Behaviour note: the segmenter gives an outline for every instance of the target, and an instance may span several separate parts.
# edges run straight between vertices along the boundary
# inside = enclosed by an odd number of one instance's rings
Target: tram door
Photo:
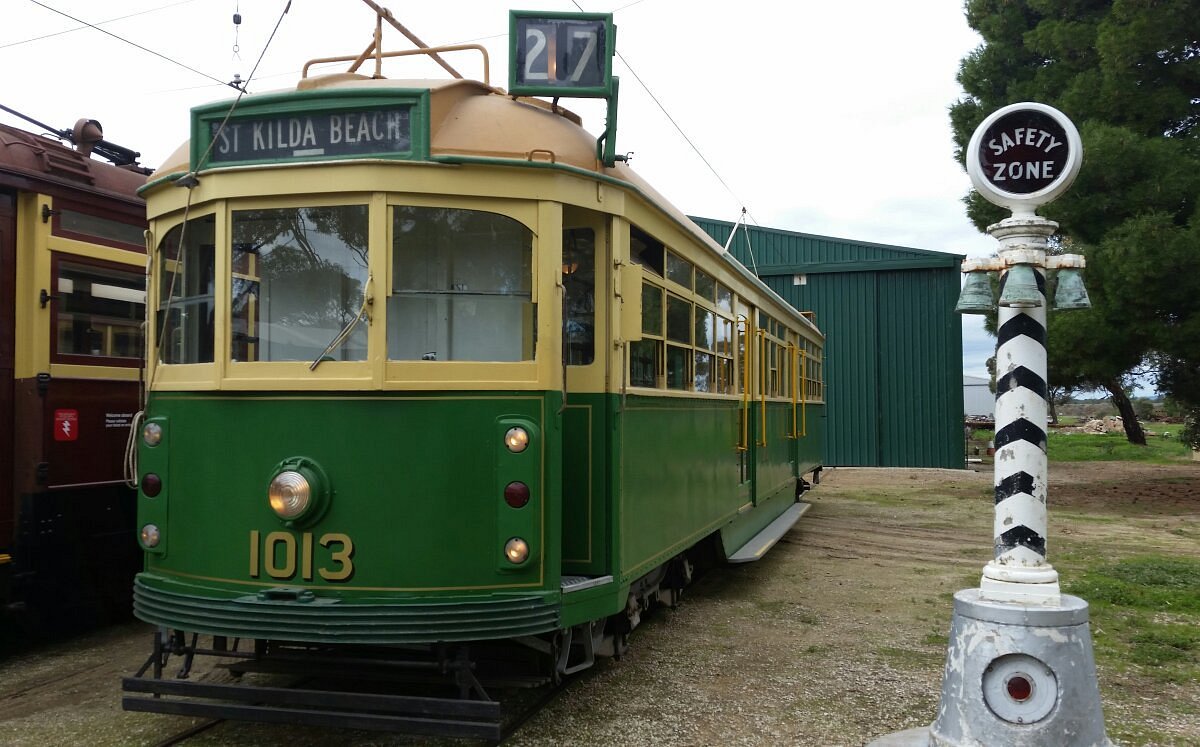
[[[608,337],[606,314],[597,312],[597,298],[608,299],[611,289],[607,286],[610,246],[609,219],[597,213],[567,206],[563,212],[562,251],[561,255],[563,368],[565,381],[562,414],[563,462],[562,469],[563,575],[601,575],[611,572],[606,551],[607,515],[603,498],[607,493],[607,419],[606,390],[608,354],[603,343]]]
[[[736,456],[739,470],[739,498],[741,505],[755,502],[755,487],[758,421],[756,417],[755,400],[758,392],[756,384],[761,363],[758,358],[753,325],[757,318],[755,308],[739,298],[735,302],[737,392],[740,396]]]

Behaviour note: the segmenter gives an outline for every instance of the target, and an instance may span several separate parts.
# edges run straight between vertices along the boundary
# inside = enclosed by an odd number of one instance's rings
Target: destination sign
[[[218,121],[210,121],[210,134],[214,141],[211,156],[212,163],[336,157],[359,157],[373,155],[408,153],[412,148],[412,105],[398,107],[353,111],[341,111],[242,119],[229,121],[222,130]]]
[[[604,97],[611,93],[614,28],[611,14],[559,13],[524,11],[510,11],[510,93],[522,95],[538,95]]]
[[[1078,132],[1073,123],[1060,111],[1044,104],[1025,102],[1004,107],[987,117],[974,132],[966,151],[968,172],[977,191],[987,200],[1012,210],[1017,214],[1031,214],[1034,209],[1060,196],[1072,183],[1082,164],[1082,147]]]

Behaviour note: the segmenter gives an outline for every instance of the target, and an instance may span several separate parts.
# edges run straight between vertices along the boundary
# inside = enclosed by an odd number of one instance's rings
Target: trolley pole
[[[1046,344],[1047,270],[1057,271],[1056,310],[1085,308],[1089,305],[1080,274],[1085,259],[1074,255],[1047,256],[1047,241],[1059,225],[1036,215],[1036,209],[1064,193],[1081,167],[1082,149],[1077,129],[1063,113],[1039,103],[1022,103],[1004,107],[986,118],[972,136],[967,152],[967,168],[976,190],[985,198],[1012,211],[1012,216],[987,229],[1001,243],[996,258],[963,262],[967,278],[956,310],[962,313],[988,313],[995,307],[988,272],[1000,274],[996,367],[993,559],[985,565],[979,587],[956,592],[938,714],[932,725],[880,737],[870,747],[928,747],[1014,744],[1050,747],[1108,747],[1088,625],[1088,605],[1084,600],[1060,593],[1057,573],[1047,560],[1048,502],[1048,383]]]

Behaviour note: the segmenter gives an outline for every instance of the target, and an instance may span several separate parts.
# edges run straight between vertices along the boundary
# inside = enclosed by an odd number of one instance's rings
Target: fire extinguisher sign
[[[54,412],[54,441],[76,441],[78,437],[78,411],[73,409],[56,409]]]

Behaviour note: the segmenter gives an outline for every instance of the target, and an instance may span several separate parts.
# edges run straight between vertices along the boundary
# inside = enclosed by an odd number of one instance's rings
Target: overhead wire
[[[36,5],[100,32],[117,40],[146,52],[203,77],[225,86],[236,87],[229,83],[196,69],[154,50],[120,36],[89,22],[83,20],[50,6],[39,0],[29,0]]]
[[[687,134],[661,101],[648,86],[620,51],[613,49],[616,55],[651,99],[659,108],[679,134],[697,155],[718,181],[734,199],[755,224],[759,225],[757,220],[749,212],[744,203],[739,196],[725,180],[695,143]],[[638,4],[644,0],[637,0],[615,9],[621,10]],[[586,12],[577,0],[572,0],[572,4],[582,12]]]
[[[287,0],[284,8],[251,71],[229,108],[204,153],[196,162],[193,169],[175,183],[188,190],[180,233],[177,265],[180,269],[186,266],[185,256],[187,251],[186,234],[194,186],[198,184],[196,177],[196,172],[208,157],[248,87],[274,39],[284,18],[291,9],[291,0]],[[162,346],[166,338],[166,332],[176,279],[181,272],[177,271],[172,273],[171,282],[168,288],[166,305],[162,312],[164,321],[159,332],[159,337],[155,350],[161,352]],[[158,368],[157,364],[152,370],[146,388],[147,396]]]
[[[170,4],[144,10],[118,17],[96,22],[95,27],[139,16],[157,12],[181,5],[196,2],[196,0],[180,0]],[[76,27],[0,45],[0,49],[4,49],[22,45],[90,28],[87,23]]]

